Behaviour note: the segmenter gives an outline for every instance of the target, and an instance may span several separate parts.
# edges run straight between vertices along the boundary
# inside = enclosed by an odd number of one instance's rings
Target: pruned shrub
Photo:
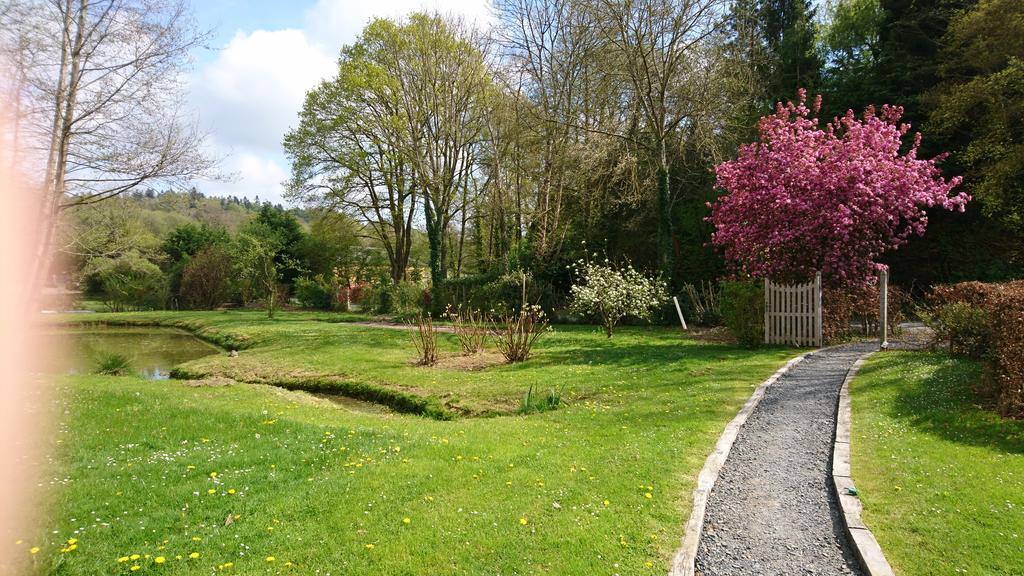
[[[492,333],[496,346],[508,362],[513,363],[527,360],[535,343],[540,336],[549,330],[549,325],[543,310],[537,305],[527,305],[517,312],[506,314],[491,322],[492,328]]]
[[[999,406],[1001,414],[1016,418],[1024,418],[1024,280],[1007,284],[993,296],[989,308],[992,346],[990,360],[992,367],[992,376],[999,391]]]
[[[986,372],[989,387],[995,391],[1000,413],[1012,418],[1024,418],[1024,280],[997,284],[968,282],[936,287],[927,298],[928,306],[921,315],[936,331],[936,338],[942,341],[948,340],[951,353],[983,357],[989,366]]]
[[[709,282],[702,282],[698,285],[686,284],[682,288],[686,296],[686,302],[685,306],[694,323],[704,326],[716,326],[722,322],[721,303],[721,287]]]
[[[483,351],[484,343],[487,333],[487,327],[483,313],[479,310],[465,310],[461,309],[453,310],[449,307],[445,314],[451,322],[455,334],[460,343],[463,353],[467,355],[477,354]]]
[[[414,328],[412,331],[412,339],[417,352],[418,358],[417,363],[426,366],[431,366],[435,364],[438,358],[437,351],[437,341],[435,328],[433,324],[431,315],[420,313],[416,315],[414,322],[410,323]]]
[[[728,281],[722,283],[721,312],[725,324],[736,339],[741,345],[752,348],[762,345],[764,336],[764,319],[765,307],[763,285],[758,281]]]

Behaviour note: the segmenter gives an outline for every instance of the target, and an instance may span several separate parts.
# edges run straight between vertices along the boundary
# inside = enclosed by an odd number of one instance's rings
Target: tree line
[[[1021,115],[1022,4],[1009,0],[933,0],[911,3],[882,0],[833,0],[817,8],[808,0],[630,0],[626,1],[503,0],[495,4],[499,23],[487,34],[459,20],[439,14],[414,14],[400,20],[375,19],[340,55],[337,75],[309,92],[298,123],[283,142],[294,168],[287,192],[296,202],[346,212],[360,221],[388,253],[392,282],[406,281],[411,234],[421,222],[428,237],[431,280],[436,289],[449,280],[526,270],[549,291],[564,293],[569,283],[567,265],[591,249],[659,273],[674,287],[716,278],[729,272],[708,245],[707,203],[716,197],[711,169],[756,134],[757,121],[803,88],[823,96],[823,119],[884,102],[905,107],[904,120],[926,133],[922,156],[950,153],[942,164],[946,174],[965,176],[965,187],[975,198],[963,220],[935,214],[931,232],[891,258],[897,279],[933,282],[968,277],[1007,277],[1021,274],[1022,139],[1018,127]]]

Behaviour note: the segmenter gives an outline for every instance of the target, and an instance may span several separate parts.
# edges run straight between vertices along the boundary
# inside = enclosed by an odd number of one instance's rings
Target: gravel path
[[[772,575],[824,575],[861,574],[847,543],[830,483],[832,445],[835,428],[835,414],[839,390],[850,367],[864,353],[876,347],[878,343],[862,343],[826,350],[807,357],[766,390],[764,396],[741,430],[720,473],[709,500],[696,562],[697,574],[705,576]]]

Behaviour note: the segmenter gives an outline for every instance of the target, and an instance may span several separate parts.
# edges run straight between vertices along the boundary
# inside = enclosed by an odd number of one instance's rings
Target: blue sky
[[[221,169],[235,176],[230,182],[200,182],[196,185],[207,194],[244,196],[277,202],[281,201],[282,185],[290,169],[281,149],[281,139],[290,126],[294,126],[305,93],[323,79],[333,75],[336,57],[341,46],[352,42],[369,19],[376,16],[398,17],[416,10],[435,10],[458,15],[485,27],[493,21],[488,0],[313,0],[302,2],[258,0],[231,0],[209,1],[193,0],[192,6],[200,28],[214,30],[210,49],[193,53],[194,65],[188,80],[189,97],[202,125],[209,133],[209,152],[224,158]]]

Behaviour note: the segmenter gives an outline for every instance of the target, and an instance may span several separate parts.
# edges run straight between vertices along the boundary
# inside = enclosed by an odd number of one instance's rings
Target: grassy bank
[[[981,406],[971,388],[979,381],[982,367],[978,363],[937,354],[893,352],[873,356],[851,384],[853,427],[853,477],[865,506],[864,517],[898,574],[920,576],[1024,574],[1024,422],[1004,420]]]
[[[560,387],[571,404],[553,412],[448,421],[341,407],[303,393],[261,385],[193,386],[180,382],[151,382],[132,377],[77,376],[61,379],[58,411],[67,414],[54,440],[61,453],[52,475],[57,495],[53,517],[42,534],[21,535],[25,552],[43,573],[78,574],[152,572],[183,574],[207,573],[384,574],[662,574],[681,536],[696,474],[724,426],[757,385],[795,352],[784,350],[751,351],[687,340],[670,331],[627,329],[610,341],[592,328],[559,329],[537,349],[535,358],[520,366],[493,366],[477,369],[412,367],[408,334],[286,316],[273,322],[216,312],[186,318],[251,343],[238,359],[219,357],[190,364],[190,369],[227,373],[230,360],[241,360],[244,371],[338,371],[379,385],[455,396],[467,406],[513,406],[531,383]]]

